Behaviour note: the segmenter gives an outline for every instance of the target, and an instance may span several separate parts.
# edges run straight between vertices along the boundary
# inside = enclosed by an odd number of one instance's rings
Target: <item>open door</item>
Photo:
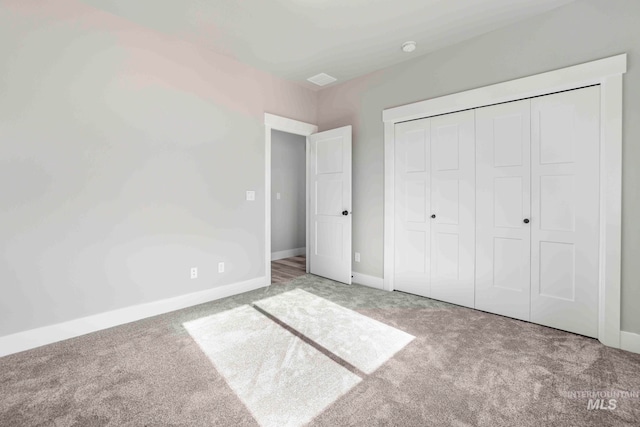
[[[308,137],[310,153],[310,168],[309,172],[310,188],[310,241],[308,257],[310,273],[351,285],[352,192],[352,126],[348,126],[313,134]]]

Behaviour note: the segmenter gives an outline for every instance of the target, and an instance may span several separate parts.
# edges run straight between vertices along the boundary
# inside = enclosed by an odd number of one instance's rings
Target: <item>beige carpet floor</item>
[[[640,355],[606,347],[596,340],[524,322],[397,292],[389,293],[356,285],[346,286],[306,274],[286,283],[106,330],[10,356],[0,358],[0,426],[257,426],[257,421],[184,327],[184,323],[246,305],[277,294],[299,288],[412,335],[414,339],[376,370],[368,374],[359,373],[362,379],[311,420],[312,426],[640,426]],[[589,398],[579,392],[613,392],[632,391],[636,397],[618,397],[614,409],[588,409]]]

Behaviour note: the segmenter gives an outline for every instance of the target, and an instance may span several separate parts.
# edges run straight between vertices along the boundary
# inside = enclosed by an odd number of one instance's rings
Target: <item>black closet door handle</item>
[[[434,219],[437,217],[435,216],[437,215],[433,214],[432,213],[431,218],[435,218]]]
[[[342,213],[342,215],[347,216],[348,215],[348,211],[346,210],[345,209]]]
[[[531,221],[527,218],[526,218],[522,221],[526,224],[527,224]]]

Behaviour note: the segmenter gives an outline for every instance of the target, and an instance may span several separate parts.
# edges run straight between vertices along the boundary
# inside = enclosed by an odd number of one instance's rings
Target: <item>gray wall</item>
[[[306,138],[303,136],[272,130],[271,163],[272,167],[271,194],[271,252],[277,252],[305,247],[306,237],[306,229],[305,225],[306,211]],[[281,195],[281,199],[276,198],[277,192]]]
[[[640,69],[636,66],[640,58],[640,0],[581,0],[548,13],[422,57],[321,91],[319,97],[318,116],[320,131],[350,124],[354,126],[353,194],[354,204],[353,250],[361,253],[362,263],[354,263],[354,271],[379,277],[383,276],[383,124],[380,116],[383,109],[496,83],[623,53],[629,53],[629,72],[624,76],[623,207],[622,299],[622,330],[640,333],[640,311],[637,307],[640,296],[640,228],[640,192],[638,188],[640,181],[640,119]]]
[[[316,93],[242,65],[236,61],[150,31],[77,2],[22,1],[0,6],[0,336],[132,305],[167,298],[263,276],[264,266],[264,111],[312,123],[316,122]],[[245,201],[245,190],[256,190],[256,202]],[[199,266],[199,278],[191,281],[188,269]],[[226,273],[217,274],[218,261],[226,262]]]

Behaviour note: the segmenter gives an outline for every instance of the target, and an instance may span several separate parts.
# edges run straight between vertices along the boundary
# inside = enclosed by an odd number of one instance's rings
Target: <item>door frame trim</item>
[[[395,242],[394,227],[394,167],[395,123],[512,101],[600,84],[601,95],[600,138],[600,221],[598,339],[605,345],[620,349],[621,335],[621,209],[623,90],[623,75],[627,70],[627,53],[539,74],[388,109],[383,110],[384,137],[384,290],[394,291],[394,246]]]
[[[264,112],[265,139],[265,246],[265,276],[267,280],[267,286],[271,285],[271,131],[276,130],[307,137],[312,134],[317,133],[318,127],[315,125],[280,116]],[[309,249],[310,241],[309,234],[310,230],[309,225],[309,205],[310,201],[309,182],[309,173],[310,157],[309,142],[306,138],[305,145],[305,150],[306,164],[305,168],[306,184],[306,217],[305,221],[306,235],[306,253],[309,254]],[[309,273],[309,258],[307,255],[306,260],[306,272]]]

